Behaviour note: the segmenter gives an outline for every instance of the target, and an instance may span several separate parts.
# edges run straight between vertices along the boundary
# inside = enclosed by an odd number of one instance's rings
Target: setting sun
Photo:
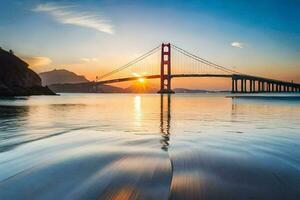
[[[137,80],[141,83],[144,83],[145,81],[145,79],[144,78],[140,78]]]

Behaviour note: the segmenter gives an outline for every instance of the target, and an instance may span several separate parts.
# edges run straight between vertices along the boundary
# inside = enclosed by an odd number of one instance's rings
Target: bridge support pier
[[[244,81],[245,80],[241,79],[241,88],[240,92],[243,93],[244,93]]]
[[[275,84],[271,83],[271,91],[274,92],[274,85]]]
[[[282,85],[279,85],[279,92],[282,92]]]
[[[232,84],[231,93],[235,93],[235,81],[233,77],[232,79]]]
[[[238,80],[234,77],[232,77],[232,85],[231,92],[233,93],[237,93],[238,91]]]
[[[174,93],[171,88],[171,45],[170,43],[166,44],[163,43],[161,46],[161,67],[160,82],[161,80],[160,87],[160,91],[157,92],[163,94],[165,93],[168,94]]]

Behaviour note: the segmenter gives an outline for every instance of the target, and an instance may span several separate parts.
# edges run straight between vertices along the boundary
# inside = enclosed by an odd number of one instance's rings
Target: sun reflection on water
[[[142,122],[142,105],[141,105],[142,103],[141,96],[135,96],[134,99],[134,111],[135,123],[134,123],[137,127],[141,127],[142,125],[141,120]]]

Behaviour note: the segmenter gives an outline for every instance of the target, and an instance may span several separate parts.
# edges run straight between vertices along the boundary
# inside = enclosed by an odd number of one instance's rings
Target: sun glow
[[[142,76],[137,73],[133,72],[132,75],[136,77],[139,77]]]
[[[137,80],[141,83],[144,83],[145,81],[145,79],[144,78],[140,78]]]
[[[136,77],[138,77],[138,79],[137,79],[139,83],[144,83],[145,82],[145,78],[143,78],[143,76],[137,73],[133,72],[132,75]]]

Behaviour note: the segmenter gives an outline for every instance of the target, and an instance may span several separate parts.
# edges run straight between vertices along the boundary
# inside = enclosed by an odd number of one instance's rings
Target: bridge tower
[[[157,92],[160,93],[166,93],[171,94],[169,93],[174,93],[171,88],[171,45],[170,43],[166,44],[162,43],[161,50],[161,71],[160,78],[161,84],[160,91]]]

